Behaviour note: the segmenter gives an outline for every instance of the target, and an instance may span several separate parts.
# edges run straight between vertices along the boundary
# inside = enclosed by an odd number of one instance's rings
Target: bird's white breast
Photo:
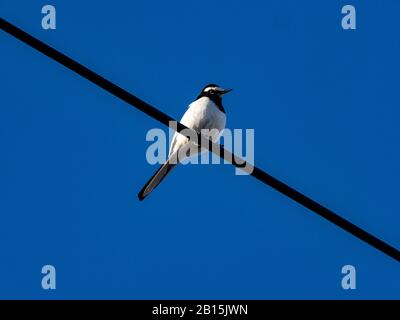
[[[213,141],[217,141],[222,131],[225,127],[226,121],[226,115],[221,111],[217,107],[214,102],[207,97],[202,97],[195,101],[190,104],[188,109],[183,116],[181,120],[181,123],[190,128],[199,132],[202,129],[216,129],[218,130],[217,134],[214,133],[211,137]],[[180,134],[175,133],[171,145],[170,151],[170,155],[185,143],[187,142],[187,138]]]

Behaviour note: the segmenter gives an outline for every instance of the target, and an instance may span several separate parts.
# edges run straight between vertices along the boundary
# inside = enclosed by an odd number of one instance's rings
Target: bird
[[[207,137],[214,142],[217,142],[225,127],[226,123],[226,114],[222,102],[222,97],[233,89],[225,89],[216,84],[211,83],[204,86],[200,93],[194,101],[190,103],[180,122],[187,127],[192,129],[199,133],[204,129],[210,130]],[[167,161],[163,164],[159,168],[143,187],[138,194],[138,199],[141,201],[145,199],[163,180],[184,158],[193,156],[205,150],[194,147],[194,142],[190,141],[187,137],[177,132],[175,132],[171,142]]]

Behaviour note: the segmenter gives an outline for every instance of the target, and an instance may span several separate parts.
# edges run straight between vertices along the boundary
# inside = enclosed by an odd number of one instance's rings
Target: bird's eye
[[[209,91],[210,94],[214,94],[216,92],[212,89],[210,90]]]

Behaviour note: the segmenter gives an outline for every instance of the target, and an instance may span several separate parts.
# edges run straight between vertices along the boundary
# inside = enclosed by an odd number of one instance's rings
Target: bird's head
[[[222,96],[227,93],[233,90],[231,89],[225,89],[215,84],[209,84],[205,86],[197,97],[196,100],[204,97],[210,98],[209,99],[214,102],[217,107],[220,108],[218,109],[224,113],[225,113],[225,110],[222,104]]]
[[[213,100],[220,100],[224,94],[228,93],[229,92],[233,90],[231,89],[225,89],[215,84],[208,84],[203,88],[198,97],[198,98],[203,97],[208,97]]]

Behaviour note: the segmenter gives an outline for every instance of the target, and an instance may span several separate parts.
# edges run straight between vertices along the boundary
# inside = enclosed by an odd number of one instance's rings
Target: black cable
[[[223,158],[228,160],[237,158],[230,162],[235,166],[241,168],[246,167],[244,171],[247,171],[254,177],[331,222],[362,240],[396,260],[400,262],[400,251],[364,230],[338,215],[332,211],[280,181],[258,168],[247,163],[238,157],[234,156],[220,145],[210,142],[205,144],[202,136],[178,122],[176,122],[177,131],[187,130],[191,130],[197,137],[199,144]],[[58,51],[32,36],[0,17],[0,27],[6,32],[28,45],[80,75],[95,84],[114,95],[165,125],[170,126],[170,122],[175,120],[147,103],[118,86]]]

